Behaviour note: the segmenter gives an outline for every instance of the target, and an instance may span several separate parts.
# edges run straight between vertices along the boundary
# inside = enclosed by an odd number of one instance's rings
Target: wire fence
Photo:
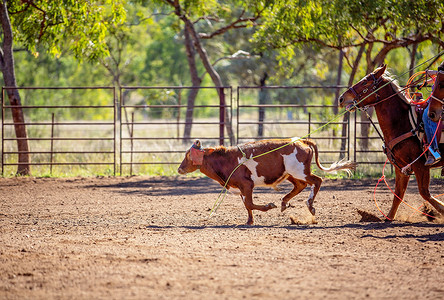
[[[331,123],[323,129],[312,134],[317,129],[336,116],[335,93],[344,86],[237,87],[233,96],[233,87],[164,87],[68,87],[58,88],[36,87],[18,87],[22,102],[20,106],[12,105],[6,100],[9,87],[2,87],[1,140],[1,164],[2,176],[10,176],[14,174],[18,165],[23,164],[19,159],[19,154],[29,154],[33,174],[53,176],[123,175],[148,174],[168,175],[174,173],[184,154],[195,139],[200,139],[205,146],[233,145],[255,140],[272,138],[309,137],[318,144],[323,162],[332,162],[344,157],[355,160],[362,165],[382,165],[385,160],[377,135],[370,129],[370,136],[361,136],[361,128],[368,125],[355,114]],[[18,124],[27,128],[27,136],[18,138],[14,130]],[[29,150],[24,153],[16,148],[19,139],[28,141]],[[12,111],[19,108],[25,117],[23,122],[14,121]]]

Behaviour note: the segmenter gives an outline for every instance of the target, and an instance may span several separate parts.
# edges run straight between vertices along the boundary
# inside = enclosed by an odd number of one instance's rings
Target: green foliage
[[[125,21],[125,10],[122,2],[118,0],[89,1],[85,0],[40,0],[26,1],[14,0],[8,2],[8,9],[10,13],[12,25],[14,30],[15,38],[36,55],[38,55],[37,48],[38,44],[43,45],[49,52],[55,56],[61,55],[64,47],[67,46],[73,51],[75,57],[79,59],[86,58],[92,60],[96,59],[108,53],[105,41],[108,24],[117,24]]]
[[[156,23],[149,26],[147,33],[153,41],[146,46],[144,67],[141,73],[143,80],[151,85],[182,85],[187,86],[191,85],[187,60],[183,43],[183,38],[176,30],[173,25],[176,20],[172,16],[168,16],[159,19]],[[203,68],[201,65],[198,71],[203,72]]]
[[[428,1],[424,0],[420,1],[400,0],[393,1],[387,0],[366,0],[362,1],[350,0],[293,0],[291,1],[276,1],[272,7],[264,13],[264,22],[255,34],[254,39],[263,49],[269,47],[277,48],[299,43],[311,43],[319,47],[329,47],[350,46],[363,42],[363,36],[369,31],[373,35],[367,38],[374,40],[384,39],[388,41],[417,32],[442,36],[441,28],[443,19],[444,5],[442,1],[436,0]]]

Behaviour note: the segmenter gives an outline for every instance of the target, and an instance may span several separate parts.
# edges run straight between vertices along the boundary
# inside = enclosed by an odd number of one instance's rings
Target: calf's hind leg
[[[306,177],[306,182],[311,185],[311,192],[309,197],[306,203],[309,210],[312,215],[315,215],[315,209],[313,206],[314,200],[319,190],[323,180],[319,177],[315,175],[311,174]]]
[[[286,210],[288,206],[287,205],[288,201],[301,192],[307,185],[307,183],[303,181],[297,179],[291,176],[290,176],[286,179],[288,180],[294,185],[293,189],[286,195],[284,197],[282,200],[281,207],[281,212],[285,211]]]

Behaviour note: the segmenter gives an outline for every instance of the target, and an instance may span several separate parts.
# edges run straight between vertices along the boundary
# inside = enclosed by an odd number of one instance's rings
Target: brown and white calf
[[[247,143],[236,147],[230,147],[202,148],[198,139],[187,152],[184,159],[178,169],[178,173],[183,174],[189,173],[199,169],[204,174],[224,186],[231,173],[238,165],[243,164],[232,174],[225,188],[235,192],[239,191],[248,213],[248,219],[247,224],[254,224],[252,210],[267,211],[277,206],[272,203],[265,205],[257,205],[253,203],[252,193],[255,186],[270,186],[276,189],[278,184],[285,180],[290,181],[294,186],[290,192],[282,198],[281,211],[285,210],[290,199],[300,193],[307,185],[311,185],[311,193],[306,203],[311,213],[315,214],[313,203],[323,179],[311,173],[311,163],[314,152],[317,166],[322,170],[328,172],[343,170],[349,172],[356,167],[355,163],[348,161],[342,161],[332,164],[329,169],[324,167],[319,163],[318,154],[318,149],[315,143],[309,140],[299,140],[295,138],[288,139],[265,140]],[[269,151],[273,152],[256,157]]]

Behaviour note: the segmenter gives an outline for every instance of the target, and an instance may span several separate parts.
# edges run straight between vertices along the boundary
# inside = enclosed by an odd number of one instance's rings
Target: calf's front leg
[[[254,222],[252,210],[258,210],[263,211],[265,212],[269,210],[277,207],[274,203],[270,203],[266,205],[257,205],[253,203],[252,193],[253,189],[252,187],[250,188],[246,188],[242,189],[241,197],[246,208],[248,213],[248,216],[247,225],[252,225]]]

